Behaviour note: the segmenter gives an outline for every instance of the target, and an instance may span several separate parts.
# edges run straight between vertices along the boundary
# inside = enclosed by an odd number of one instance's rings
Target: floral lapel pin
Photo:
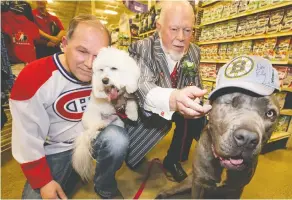
[[[195,66],[194,62],[193,62],[186,60],[187,61],[183,61],[182,69],[184,74],[190,76],[195,76],[196,74],[195,70]]]

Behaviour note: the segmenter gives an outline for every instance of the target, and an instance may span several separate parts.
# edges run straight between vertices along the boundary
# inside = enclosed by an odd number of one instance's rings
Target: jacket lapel
[[[154,48],[154,55],[157,55],[153,58],[155,59],[156,66],[158,66],[159,72],[160,73],[159,76],[161,76],[159,80],[161,80],[162,87],[169,88],[173,87],[172,86],[168,66],[165,55],[163,51],[161,46],[159,36],[158,38],[158,33],[155,33]]]

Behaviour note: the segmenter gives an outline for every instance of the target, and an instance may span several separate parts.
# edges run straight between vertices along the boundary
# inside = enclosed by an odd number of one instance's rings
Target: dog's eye
[[[117,68],[115,67],[110,68],[113,70],[117,70]]]
[[[276,111],[274,110],[268,110],[270,111],[266,112],[266,116],[269,118],[270,118],[276,115]]]
[[[98,70],[103,71],[103,69],[100,69]]]

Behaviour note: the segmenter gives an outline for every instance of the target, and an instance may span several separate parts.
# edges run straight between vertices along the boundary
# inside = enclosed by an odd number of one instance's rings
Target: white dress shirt
[[[171,120],[174,111],[170,111],[169,101],[171,93],[176,89],[172,88],[169,88],[155,87],[148,92],[144,105],[144,109],[153,113],[155,113],[168,120]],[[163,50],[165,54],[168,67],[170,74],[171,74],[176,65],[177,61],[172,60],[169,54],[167,53],[166,53],[165,49],[162,44],[162,41],[160,40],[161,45]]]

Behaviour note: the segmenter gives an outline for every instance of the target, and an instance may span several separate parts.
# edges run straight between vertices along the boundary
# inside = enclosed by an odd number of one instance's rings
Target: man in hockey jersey
[[[83,132],[83,127],[81,123],[81,118],[89,98],[91,90],[92,63],[101,48],[110,45],[110,37],[108,31],[93,15],[82,15],[74,18],[70,23],[67,35],[62,40],[64,48],[64,53],[59,53],[35,61],[26,66],[20,74],[17,79],[11,93],[10,106],[13,119],[12,144],[12,152],[14,157],[20,164],[23,172],[27,179],[22,196],[25,199],[44,199],[59,198],[64,199],[73,192],[75,186],[79,180],[79,177],[70,164],[74,138]],[[115,172],[122,166],[128,147],[128,139],[125,129],[110,124],[93,143],[94,153],[98,152],[98,158],[94,156],[99,164],[94,177],[94,190],[103,198],[112,198],[120,195],[115,178]]]

